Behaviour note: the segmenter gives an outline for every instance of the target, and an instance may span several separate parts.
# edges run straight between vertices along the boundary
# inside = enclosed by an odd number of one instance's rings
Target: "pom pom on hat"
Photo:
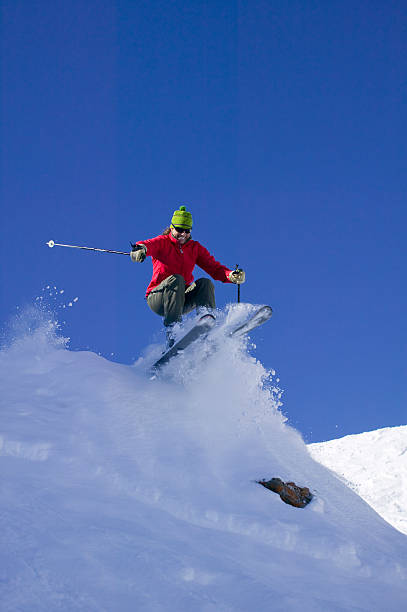
[[[186,229],[191,229],[193,224],[192,216],[191,213],[186,210],[186,206],[182,205],[179,209],[174,211],[171,221],[172,226],[179,227]]]

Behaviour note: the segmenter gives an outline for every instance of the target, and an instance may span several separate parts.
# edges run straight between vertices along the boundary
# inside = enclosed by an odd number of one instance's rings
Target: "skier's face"
[[[172,227],[171,230],[172,236],[182,245],[186,243],[190,236],[190,230],[185,230],[181,228]]]

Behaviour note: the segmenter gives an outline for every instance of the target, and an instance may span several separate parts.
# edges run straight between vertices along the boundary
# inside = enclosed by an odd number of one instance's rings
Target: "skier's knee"
[[[197,280],[196,283],[201,288],[205,290],[213,290],[214,292],[214,284],[210,279],[206,278],[201,278]]]
[[[183,276],[179,274],[175,274],[173,275],[172,275],[166,279],[166,283],[167,287],[181,287],[181,288],[185,286],[185,280]]]

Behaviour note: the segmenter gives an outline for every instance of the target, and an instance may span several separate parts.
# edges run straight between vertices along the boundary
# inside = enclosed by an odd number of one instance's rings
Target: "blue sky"
[[[73,308],[58,310],[73,349],[90,349],[123,363],[130,363],[157,335],[162,323],[145,305],[144,294],[151,275],[151,262],[136,266],[124,257],[45,247],[47,240],[127,251],[130,242],[155,236],[168,224],[173,210],[185,202],[194,216],[193,237],[203,243],[222,263],[232,267],[238,262],[248,273],[241,300],[273,306],[273,320],[254,336],[257,357],[278,372],[284,392],[284,412],[308,441],[318,441],[380,427],[406,424],[406,163],[406,130],[407,8],[403,1],[353,3],[310,1],[190,2],[62,1],[37,3],[5,0],[2,7],[1,322],[5,330],[16,311],[48,292],[48,284],[64,291],[51,305],[79,297]],[[236,299],[235,287],[216,283],[217,306],[221,307]]]

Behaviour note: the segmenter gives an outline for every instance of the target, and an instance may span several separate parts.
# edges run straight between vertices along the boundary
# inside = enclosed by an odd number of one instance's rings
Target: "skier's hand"
[[[132,261],[141,263],[145,260],[147,253],[147,248],[146,246],[142,244],[137,244],[139,245],[134,245],[138,248],[136,250],[134,249],[130,252],[130,256]]]
[[[228,278],[231,282],[237,284],[241,284],[245,282],[245,274],[244,270],[240,269],[237,269],[229,273]]]

